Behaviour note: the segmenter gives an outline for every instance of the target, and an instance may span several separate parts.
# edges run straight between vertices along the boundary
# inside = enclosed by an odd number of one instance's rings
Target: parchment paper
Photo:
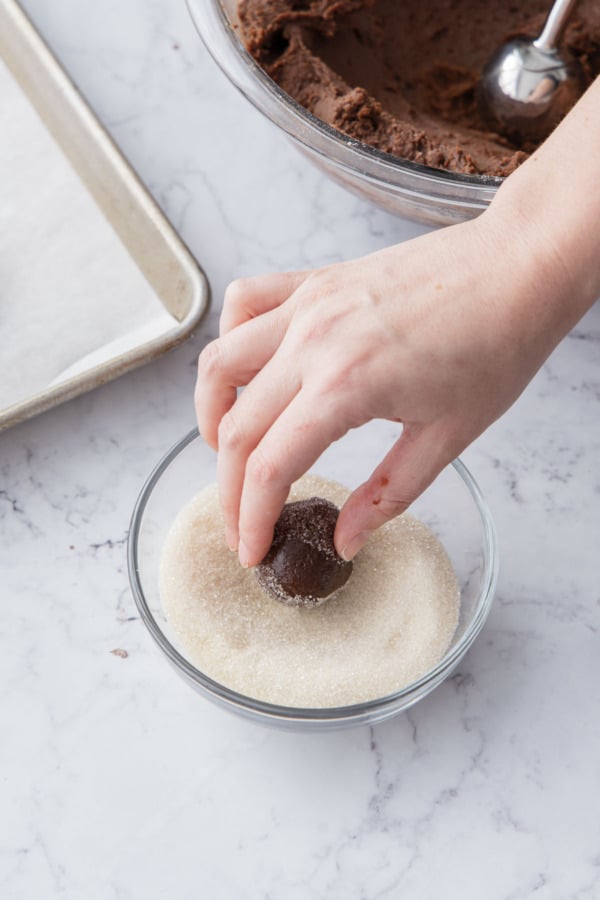
[[[176,328],[176,320],[165,310],[5,66],[0,59],[0,411],[113,356]]]

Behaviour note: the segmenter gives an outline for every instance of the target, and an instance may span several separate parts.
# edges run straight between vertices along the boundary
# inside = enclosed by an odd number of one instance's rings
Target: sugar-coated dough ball
[[[278,600],[289,605],[305,607],[318,606],[329,598],[345,584],[352,571],[352,563],[342,559],[335,550],[333,538],[339,510],[331,501],[316,497],[312,498],[286,504],[275,526],[272,545],[264,559],[256,568],[256,574],[261,587]]]

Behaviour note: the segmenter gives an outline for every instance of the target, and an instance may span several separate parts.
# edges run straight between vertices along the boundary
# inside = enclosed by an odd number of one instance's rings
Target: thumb
[[[338,553],[346,560],[352,559],[367,541],[374,530],[386,522],[404,512],[408,507],[432,482],[439,473],[453,458],[448,443],[441,441],[434,425],[410,427],[405,425],[401,436],[367,480],[350,495],[340,512],[334,536],[334,542]]]

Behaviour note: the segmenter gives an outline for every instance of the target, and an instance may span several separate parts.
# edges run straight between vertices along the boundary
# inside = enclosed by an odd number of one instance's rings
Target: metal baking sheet
[[[209,305],[209,286],[203,271],[86,103],[15,0],[0,0],[0,56],[73,167],[164,307],[177,322],[168,334],[145,342],[113,357],[85,372],[41,391],[20,402],[0,410],[0,431],[100,385],[164,353],[188,337],[200,323]]]

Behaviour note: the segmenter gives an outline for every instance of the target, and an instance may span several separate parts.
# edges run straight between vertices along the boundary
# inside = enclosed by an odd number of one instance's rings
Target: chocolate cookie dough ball
[[[352,571],[352,562],[344,561],[336,552],[333,541],[335,527],[339,512],[336,506],[328,500],[314,497],[309,499],[286,504],[275,526],[272,545],[264,559],[256,568],[256,574],[261,587],[279,601],[292,606],[307,607],[318,606],[330,597],[346,583]]]

